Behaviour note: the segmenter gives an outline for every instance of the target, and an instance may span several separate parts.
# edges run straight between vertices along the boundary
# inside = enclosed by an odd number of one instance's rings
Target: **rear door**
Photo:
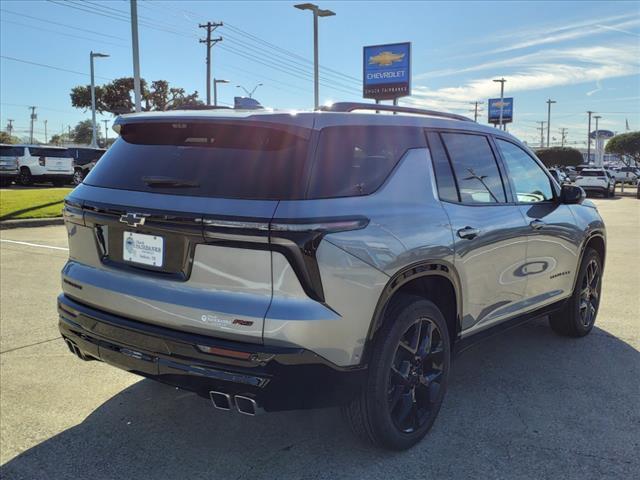
[[[297,198],[304,189],[310,129],[302,127],[291,128],[248,121],[214,121],[193,123],[177,120],[171,123],[124,124],[120,137],[70,197],[84,214],[84,225],[70,228],[70,263],[63,273],[64,292],[84,302],[126,317],[182,330],[236,340],[261,342],[264,318],[272,297],[271,252],[269,246],[269,223],[281,198]]]
[[[43,174],[50,175],[73,175],[73,156],[67,149],[61,148],[39,147],[30,147],[31,155],[38,158],[39,165],[45,168]]]
[[[526,272],[527,283],[526,296],[531,308],[540,307],[570,295],[578,264],[579,249],[583,236],[582,231],[577,227],[569,206],[560,203],[557,190],[542,166],[532,155],[516,144],[506,139],[497,138],[496,142],[508,175],[514,195],[529,227]]]
[[[437,179],[439,194],[443,206],[449,217],[454,235],[455,265],[462,282],[463,308],[462,328],[468,332],[478,330],[494,324],[523,310],[526,280],[522,272],[526,262],[527,235],[528,228],[521,212],[517,206],[508,202],[509,194],[508,184],[505,184],[489,138],[483,135],[457,132],[428,132],[428,140]]]

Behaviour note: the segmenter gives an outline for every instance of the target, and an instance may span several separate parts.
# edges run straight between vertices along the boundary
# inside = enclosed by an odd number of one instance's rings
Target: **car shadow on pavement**
[[[420,444],[406,452],[388,452],[366,446],[354,438],[346,428],[337,409],[273,413],[254,417],[214,410],[209,403],[193,394],[147,380],[139,381],[99,406],[81,423],[37,445],[6,463],[0,470],[2,479],[36,478],[149,479],[179,478],[188,479],[379,478],[600,478],[604,475],[621,478],[638,478],[638,452],[640,353],[628,344],[598,328],[582,340],[564,338],[554,335],[542,319],[492,338],[465,352],[455,362],[445,403],[432,431]]]

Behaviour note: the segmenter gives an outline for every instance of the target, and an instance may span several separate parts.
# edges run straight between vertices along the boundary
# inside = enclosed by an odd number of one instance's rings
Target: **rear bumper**
[[[8,177],[13,178],[17,176],[18,174],[18,170],[12,170],[0,169],[0,177]]]
[[[274,347],[229,341],[165,328],[116,316],[84,305],[63,294],[58,297],[59,329],[71,351],[84,360],[96,359],[133,373],[194,392],[208,398],[210,390],[253,398],[266,411],[312,408],[339,405],[350,401],[361,390],[366,374],[366,367],[340,368],[306,349]],[[222,350],[224,355],[215,355],[202,352],[196,345],[202,345]]]

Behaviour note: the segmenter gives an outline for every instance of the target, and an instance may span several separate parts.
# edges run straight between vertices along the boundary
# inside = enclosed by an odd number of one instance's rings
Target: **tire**
[[[16,183],[18,183],[23,186],[27,186],[32,185],[33,181],[32,176],[30,171],[28,167],[23,167],[20,171]]]
[[[73,184],[76,185],[80,185],[82,182],[85,176],[83,170],[77,168],[74,172],[73,179]]]
[[[575,337],[581,337],[587,335],[592,329],[595,323],[601,299],[602,273],[602,261],[598,252],[588,247],[584,254],[573,294],[567,301],[565,305],[561,310],[550,315],[549,322],[552,329],[559,335]]]
[[[372,349],[366,383],[360,395],[342,409],[345,419],[355,434],[368,443],[391,450],[405,450],[419,442],[431,428],[438,414],[446,391],[450,365],[450,341],[446,322],[443,315],[434,303],[417,296],[406,296],[387,313],[385,323],[376,336]]]

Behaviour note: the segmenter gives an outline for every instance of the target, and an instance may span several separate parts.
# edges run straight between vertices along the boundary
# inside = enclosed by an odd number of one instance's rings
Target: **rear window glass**
[[[24,147],[2,146],[0,146],[0,156],[10,156],[14,157],[17,156],[19,157],[24,156]]]
[[[95,160],[99,159],[105,152],[104,150],[88,149],[78,148],[73,149],[68,149],[72,157],[79,162],[84,162],[88,163]]]
[[[305,185],[304,176],[310,133],[308,129],[296,127],[279,128],[265,122],[240,122],[198,123],[156,123],[123,125],[120,137],[110,148],[92,170],[84,182],[90,185],[109,188],[183,195],[248,199],[290,199],[303,198]]]
[[[71,158],[71,154],[69,153],[67,149],[43,148],[39,147],[30,147],[29,149],[32,156],[39,156],[61,158]]]
[[[586,177],[605,177],[606,173],[602,170],[582,170],[581,175],[581,176]]]
[[[324,128],[321,133],[310,180],[308,198],[323,198],[364,195],[369,194],[379,188],[398,162],[408,149],[425,147],[426,143],[423,131],[419,128],[379,126],[338,126]]]

